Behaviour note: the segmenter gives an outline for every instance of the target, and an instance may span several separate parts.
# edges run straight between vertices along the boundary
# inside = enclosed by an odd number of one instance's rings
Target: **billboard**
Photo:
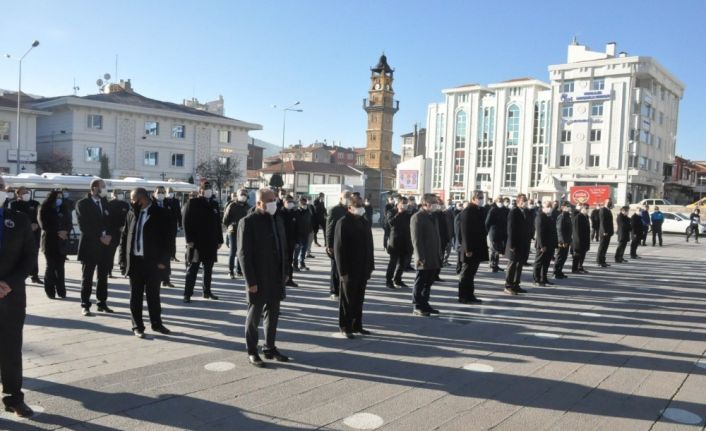
[[[418,190],[419,171],[417,170],[398,170],[398,190]]]
[[[569,199],[571,203],[575,205],[578,203],[592,205],[605,202],[605,200],[611,198],[611,186],[604,185],[602,186],[573,186],[570,188]]]

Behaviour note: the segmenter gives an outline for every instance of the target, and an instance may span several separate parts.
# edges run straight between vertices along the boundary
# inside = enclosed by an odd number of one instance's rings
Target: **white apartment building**
[[[635,200],[644,196],[661,196],[664,174],[670,172],[675,153],[678,107],[685,87],[652,58],[615,54],[615,44],[609,43],[605,53],[592,52],[587,47],[574,42],[568,49],[567,64],[549,66],[551,85],[532,78],[521,78],[488,85],[471,84],[444,90],[445,102],[429,104],[427,115],[426,162],[431,164],[431,175],[426,176],[424,189],[455,200],[467,200],[473,190],[482,190],[489,196],[509,196],[524,192],[535,198],[557,198],[566,194],[573,185],[611,185],[616,203],[623,203],[629,197]]]
[[[0,93],[0,174],[17,174],[17,92],[5,94]],[[20,173],[36,173],[37,152],[36,143],[36,130],[37,118],[50,115],[49,112],[31,108],[27,101],[28,97],[24,97],[20,114]]]
[[[36,108],[53,113],[37,122],[37,151],[40,159],[60,155],[71,157],[74,173],[99,175],[101,154],[109,158],[112,177],[141,177],[147,179],[167,179],[186,180],[193,175],[196,179],[195,169],[199,162],[218,158],[224,163],[239,163],[242,174],[241,182],[246,182],[246,167],[248,154],[249,132],[263,128],[258,124],[250,123],[178,104],[150,99],[134,92],[129,80],[110,85],[106,93],[81,97],[69,96],[41,99],[32,104]]]

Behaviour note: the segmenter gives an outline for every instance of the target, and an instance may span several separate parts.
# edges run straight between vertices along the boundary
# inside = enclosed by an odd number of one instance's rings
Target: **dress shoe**
[[[55,295],[50,295],[48,294],[46,295],[48,299],[56,299]]]
[[[580,267],[579,272],[583,274],[588,274],[589,272],[583,268],[581,268]]]
[[[311,259],[315,258],[315,256],[311,254],[307,254],[306,257],[307,258],[313,258]]]
[[[236,278],[234,273],[232,272],[229,273],[229,278],[233,280],[234,279]]]
[[[184,297],[183,299],[183,303],[189,304],[190,302],[191,304],[191,299],[188,297]]]
[[[556,284],[547,280],[545,280],[542,282],[546,285],[553,285]]]
[[[163,283],[163,286],[173,288],[176,286],[169,281]]]
[[[274,359],[279,362],[287,362],[291,359],[285,355],[281,354],[277,349],[267,351],[263,351],[264,358],[270,360]]]
[[[543,282],[533,282],[534,286],[539,287],[546,287],[546,284]]]
[[[310,268],[305,265],[306,264],[302,264],[299,266],[300,270],[304,271],[304,270],[306,271],[310,271]]]
[[[339,300],[339,296],[340,295],[332,294],[330,295],[330,299],[335,300]]]
[[[482,300],[474,296],[470,298],[461,298],[457,301],[460,303],[465,304],[478,304],[482,303]]]
[[[519,286],[515,286],[514,289],[516,291],[519,293],[528,293],[528,291],[524,289]]]
[[[112,279],[116,278],[116,277],[112,275],[112,273],[108,275],[109,280],[110,279]]]
[[[566,279],[568,278],[565,274],[561,273],[562,274],[557,274],[556,273],[555,278],[560,279]]]
[[[66,298],[66,294],[64,293],[62,294],[58,294],[58,296],[60,299],[64,299]]]
[[[499,269],[495,267],[491,267],[491,272],[495,273],[499,272]]]
[[[395,285],[391,282],[386,282],[386,287],[390,289],[394,290],[396,289]]]
[[[406,288],[410,287],[403,282],[404,281],[398,281],[400,282],[395,282],[395,287],[400,288]]]
[[[286,282],[286,286],[294,287],[298,287],[298,284],[292,280],[291,279]]]
[[[368,330],[362,328],[353,332],[363,335],[372,335],[372,332]]]
[[[91,309],[86,308],[82,308],[82,315],[86,317],[90,317],[94,315],[93,314],[90,310]]]
[[[293,271],[296,272],[300,272],[300,268],[296,265],[293,266]]]
[[[572,270],[571,273],[574,274],[579,274],[582,272],[579,270]]]
[[[241,271],[236,271],[236,275],[239,277],[243,277],[243,272]]]
[[[601,264],[598,265],[603,268],[609,267],[609,265],[605,263]]]
[[[38,284],[43,284],[42,280],[37,276],[33,276],[31,279],[32,282]]]
[[[434,281],[437,282],[441,283],[445,283],[446,282],[445,280],[440,278],[441,277],[436,277]]]
[[[248,356],[249,362],[252,365],[259,368],[265,367],[265,364],[260,357],[259,354],[256,353]]]
[[[518,292],[511,286],[507,286],[503,289],[506,294],[513,295],[518,295]]]
[[[173,257],[170,259],[174,262],[178,262],[176,263],[180,262],[178,258],[174,257]]]
[[[355,337],[355,335],[353,333],[353,332],[345,330],[346,329],[341,329],[340,331],[343,336],[348,339],[354,339]]]
[[[205,293],[204,295],[203,293],[203,298],[208,299],[214,300],[218,300],[219,298],[219,297],[211,293]]]
[[[100,312],[110,313],[114,313],[114,310],[113,310],[106,305],[98,305],[96,309]]]
[[[133,333],[135,337],[140,338],[145,338],[145,335],[143,330],[137,329],[133,329]]]
[[[28,418],[33,416],[34,412],[28,405],[23,402],[19,403],[19,404],[11,406],[6,406],[5,411],[13,413],[17,416],[23,418]]]
[[[430,307],[427,311],[431,314],[437,315],[441,313],[437,310]]]
[[[158,325],[160,326],[152,326],[152,330],[156,332],[160,333],[164,335],[167,335],[171,333],[171,331],[163,325]]]
[[[430,316],[430,312],[425,310],[418,309],[414,309],[413,314],[417,316],[421,316],[428,317]]]

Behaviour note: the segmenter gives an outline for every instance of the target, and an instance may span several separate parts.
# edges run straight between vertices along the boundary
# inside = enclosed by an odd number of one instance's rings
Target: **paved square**
[[[682,236],[667,236],[664,248],[640,247],[643,259],[601,270],[587,263],[590,274],[573,276],[554,287],[533,288],[527,270],[522,281],[531,293],[513,298],[502,293],[504,273],[492,274],[484,264],[477,278],[477,294],[486,302],[481,306],[465,306],[456,301],[456,279],[451,266],[442,271],[443,282],[432,288],[432,305],[441,310],[441,316],[428,318],[411,316],[411,289],[389,290],[383,285],[387,256],[381,249],[381,231],[376,229],[376,270],[367,292],[364,320],[374,335],[348,340],[337,337],[337,304],[328,297],[329,261],[322,248],[314,247],[315,258],[308,261],[312,271],[295,274],[299,288],[289,288],[279,326],[278,347],[294,359],[289,363],[270,363],[263,370],[249,366],[244,349],[244,289],[242,279],[233,282],[226,277],[227,249],[222,250],[214,272],[214,292],[222,298],[215,302],[195,296],[192,305],[182,304],[184,265],[174,264],[172,280],[178,288],[162,288],[164,324],[174,332],[167,337],[147,331],[147,339],[137,339],[131,334],[127,279],[110,279],[110,304],[117,313],[86,318],[80,315],[79,294],[80,265],[74,260],[67,263],[68,299],[48,300],[40,286],[29,285],[24,349],[26,402],[42,413],[30,420],[15,421],[6,413],[0,414],[0,429],[145,430],[180,429],[208,430],[371,429],[397,430],[554,429],[652,430],[703,429],[706,416],[706,246],[685,242]],[[586,262],[595,260],[595,242]],[[414,273],[403,276],[411,287]]]

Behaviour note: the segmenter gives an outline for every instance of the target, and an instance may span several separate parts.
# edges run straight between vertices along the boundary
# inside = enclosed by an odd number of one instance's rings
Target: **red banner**
[[[611,197],[611,187],[606,185],[607,186],[574,186],[570,188],[570,202],[575,205],[578,203],[592,205],[599,203],[603,203]]]

